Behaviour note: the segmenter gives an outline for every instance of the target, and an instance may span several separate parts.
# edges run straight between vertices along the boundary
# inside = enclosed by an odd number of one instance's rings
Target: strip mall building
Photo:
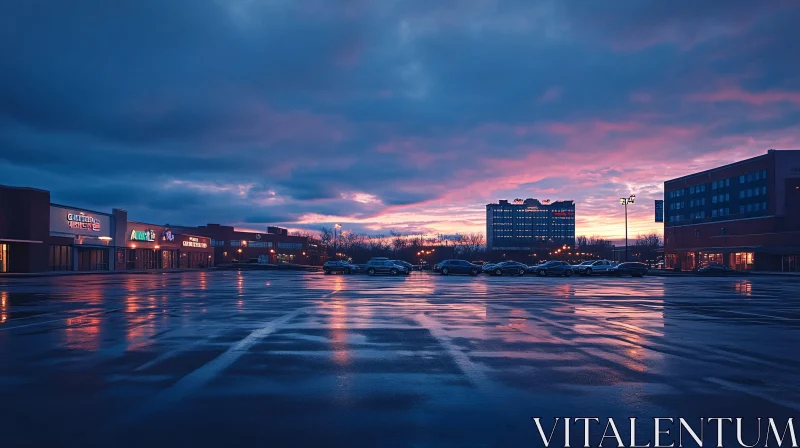
[[[177,233],[166,227],[138,222],[128,221],[127,211],[114,208],[110,213],[51,203],[49,191],[35,189],[0,186],[0,272],[92,271],[151,269],[200,268],[213,266],[213,251],[209,237],[186,232]]]
[[[268,233],[240,232],[231,227],[211,224],[199,227],[171,227],[128,220],[126,210],[114,209],[109,213],[50,203],[49,191],[30,188],[0,186],[0,273],[10,272],[19,273],[54,271],[92,271],[207,268],[219,264],[256,258],[274,263],[322,264],[325,259],[324,247],[309,237],[288,236],[285,229],[273,228]]]

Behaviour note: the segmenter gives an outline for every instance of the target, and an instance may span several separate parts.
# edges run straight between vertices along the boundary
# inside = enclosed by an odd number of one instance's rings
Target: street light
[[[334,225],[334,256],[336,257],[337,250],[338,246],[337,233],[336,235],[337,229],[341,229],[341,225],[337,223],[337,224]]]
[[[625,260],[627,263],[628,259],[628,228],[627,209],[627,205],[635,203],[635,194],[631,194],[628,198],[623,198],[625,197],[620,198],[620,204],[624,205],[625,211],[625,251],[626,255]]]

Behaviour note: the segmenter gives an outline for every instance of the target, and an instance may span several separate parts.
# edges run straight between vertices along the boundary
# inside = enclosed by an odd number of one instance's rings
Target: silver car
[[[574,267],[575,272],[581,275],[590,276],[594,274],[608,274],[610,269],[616,264],[608,260],[596,260],[588,264],[582,264],[578,266]]]
[[[366,271],[368,275],[385,274],[395,275],[406,272],[406,268],[403,266],[395,264],[393,261],[381,258],[375,258],[368,261],[366,265]]]

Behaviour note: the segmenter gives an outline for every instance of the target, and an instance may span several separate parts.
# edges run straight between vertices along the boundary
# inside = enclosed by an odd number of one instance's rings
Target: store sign
[[[73,209],[57,205],[50,205],[50,225],[49,227],[51,235],[58,236],[73,237],[77,235],[95,238],[87,240],[96,242],[96,239],[102,237],[110,237],[112,230],[112,220],[111,216],[101,213],[78,209]]]
[[[88,215],[83,212],[77,213],[67,213],[67,219],[69,228],[74,229],[82,229],[100,233],[101,227],[100,221],[92,215]]]
[[[162,239],[165,241],[171,242],[174,241],[174,235],[170,229],[166,229],[162,234]]]
[[[132,230],[130,236],[130,241],[134,241],[155,242],[156,240],[156,235],[154,231],[149,229],[142,231],[136,230]]]
[[[555,217],[574,217],[574,212],[572,211],[556,211],[553,213]]]
[[[181,243],[184,247],[201,248],[206,248],[208,247],[208,243],[204,241],[201,241],[199,238],[195,237],[189,237]]]
[[[662,200],[655,200],[655,222],[659,222],[663,223],[664,221],[664,201]]]

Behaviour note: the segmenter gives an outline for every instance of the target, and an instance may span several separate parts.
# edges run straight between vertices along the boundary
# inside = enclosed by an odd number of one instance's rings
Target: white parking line
[[[114,423],[108,425],[92,437],[102,439],[121,427],[133,424],[137,421],[162,409],[166,406],[178,401],[190,393],[211,381],[237,360],[258,342],[307,309],[304,307],[283,315],[270,321],[230,347],[222,354],[186,375],[174,384],[158,393],[155,397]]]
[[[746,387],[717,377],[706,377],[705,380],[734,391],[760,398],[775,404],[786,407],[795,411],[800,410],[800,405],[797,401],[789,400],[775,396],[779,393],[769,393],[761,388],[761,391],[754,386],[750,385]]]
[[[491,385],[491,381],[485,373],[483,368],[469,359],[469,356],[453,344],[440,323],[424,314],[421,313],[414,316],[414,320],[429,331],[434,338],[443,346],[464,374],[473,385],[484,393],[488,393]]]
[[[183,377],[179,381],[156,396],[154,401],[161,405],[177,401],[191,391],[204,385],[217,376],[263,338],[274,332],[284,324],[306,309],[301,308],[273,320],[249,334],[249,335],[232,346],[216,358]]]

